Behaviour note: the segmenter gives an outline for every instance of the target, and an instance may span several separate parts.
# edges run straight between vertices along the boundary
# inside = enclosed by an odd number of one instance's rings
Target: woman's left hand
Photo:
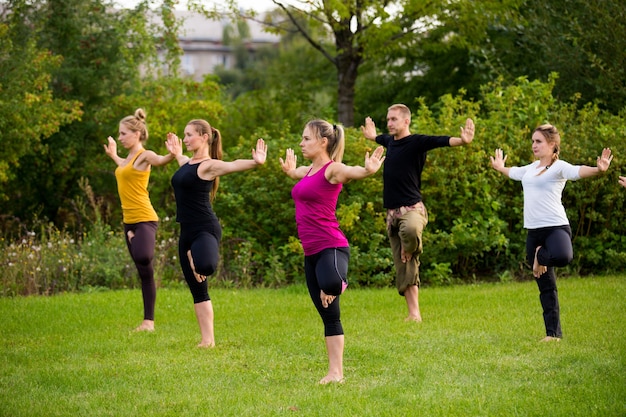
[[[368,173],[372,174],[378,171],[385,159],[385,157],[383,157],[384,149],[382,146],[378,146],[372,153],[370,157],[369,152],[367,152],[365,158],[364,167]]]
[[[597,167],[600,172],[604,172],[607,171],[613,158],[610,148],[604,148],[601,155],[597,159]]]
[[[266,160],[267,154],[267,146],[264,141],[263,139],[258,139],[257,142],[256,149],[252,149],[252,157],[255,162],[260,165],[264,164]]]

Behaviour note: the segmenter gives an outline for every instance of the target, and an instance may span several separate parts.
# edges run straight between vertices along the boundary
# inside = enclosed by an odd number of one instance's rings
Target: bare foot
[[[339,375],[331,375],[329,374],[320,380],[319,383],[321,385],[325,385],[331,383],[337,383],[341,384],[345,382],[343,376]]]
[[[215,346],[215,342],[213,341],[209,342],[205,342],[203,341],[196,346],[199,348],[214,348]]]
[[[127,233],[128,242],[130,243],[134,237],[135,235],[133,231],[131,230],[130,229]]]
[[[201,282],[205,281],[207,277],[205,275],[201,275],[196,272],[195,267],[191,253],[191,250],[188,250],[187,253],[188,259],[192,270],[197,281],[197,282]]]
[[[133,330],[137,332],[144,331],[148,331],[150,332],[155,330],[154,323],[154,321],[150,320],[143,320],[142,324]]]
[[[542,275],[547,271],[547,267],[539,264],[537,257],[538,252],[541,248],[541,246],[540,246],[536,248],[535,256],[533,264],[533,276],[538,279]]]
[[[401,257],[402,263],[404,263],[408,262],[412,259],[413,255],[413,254],[404,250],[404,248],[402,248],[401,251]]]
[[[412,322],[410,321],[417,322],[422,322],[422,320],[421,316],[416,316],[410,315],[405,318],[405,322]]]
[[[562,339],[558,337],[548,336],[546,336],[546,337],[540,340],[540,342],[550,342],[555,341],[553,342],[558,342]]]
[[[320,297],[322,304],[323,307],[326,308],[335,300],[336,296],[330,295],[325,294],[323,290],[321,290],[320,293]]]

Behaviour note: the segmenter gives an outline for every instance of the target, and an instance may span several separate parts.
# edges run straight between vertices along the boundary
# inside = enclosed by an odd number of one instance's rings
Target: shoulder
[[[566,161],[559,159],[557,159],[553,164],[554,167],[565,168],[571,166],[572,166],[572,164]]]
[[[385,134],[381,134],[376,137],[375,140],[377,143],[386,147],[390,142],[393,142],[393,138],[391,135]]]

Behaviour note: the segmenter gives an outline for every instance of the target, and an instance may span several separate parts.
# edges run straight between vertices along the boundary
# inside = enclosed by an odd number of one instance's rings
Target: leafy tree
[[[15,201],[9,202],[8,198],[16,198],[16,189],[11,186],[16,179],[16,171],[19,167],[21,158],[27,155],[42,152],[43,148],[42,139],[56,133],[62,126],[79,119],[82,113],[79,101],[55,98],[50,87],[51,72],[58,68],[62,61],[61,57],[51,55],[48,51],[38,49],[34,41],[24,36],[24,31],[28,29],[20,22],[13,21],[16,15],[4,14],[0,21],[0,130],[3,144],[0,150],[0,206],[7,204],[15,204]],[[7,209],[2,213],[11,213]]]
[[[620,0],[605,0],[594,2],[579,0],[553,0],[549,1],[525,0],[519,9],[523,24],[516,24],[506,21],[499,26],[494,26],[490,34],[491,43],[483,45],[483,51],[490,65],[509,80],[519,76],[546,80],[551,72],[560,74],[554,89],[555,96],[562,100],[569,100],[579,94],[575,100],[580,104],[596,102],[602,107],[616,114],[626,106],[626,17],[624,2]]]
[[[477,3],[471,1],[447,2],[443,1],[417,2],[411,0],[387,1],[382,2],[371,0],[330,0],[322,2],[307,0],[299,2],[303,7],[292,6],[278,0],[273,0],[274,4],[283,11],[283,19],[272,13],[264,23],[278,33],[297,32],[317,51],[329,61],[336,71],[338,120],[348,127],[354,125],[354,102],[360,67],[370,60],[392,59],[396,56],[401,57],[407,51],[419,49],[430,31],[451,21],[458,22],[459,33],[452,35],[464,39],[477,39],[485,36],[487,26],[492,17],[506,8],[510,2],[488,1]],[[408,71],[402,74],[403,78],[412,73]],[[249,18],[254,18],[253,14],[243,14]]]
[[[216,75],[234,100],[224,106],[228,108],[223,129],[226,137],[232,138],[247,137],[255,131],[258,137],[269,131],[278,131],[282,132],[286,129],[299,136],[305,123],[313,117],[333,118],[335,113],[333,106],[335,95],[333,80],[333,68],[317,53],[306,45],[306,41],[297,36],[283,36],[277,46],[265,47],[258,49],[251,59],[248,53],[242,64],[237,64],[233,70],[217,70]]]
[[[162,69],[153,67],[157,62],[157,45],[166,50],[165,55],[175,70],[175,53],[167,54],[173,43],[170,28],[176,23],[171,19],[174,0],[164,0],[160,9],[155,10],[160,15],[162,24],[157,27],[151,26],[147,0],[132,10],[114,9],[114,3],[108,0],[51,0],[36,2],[13,0],[7,4],[7,12],[18,29],[25,45],[33,45],[38,50],[47,51],[59,64],[51,69],[50,92],[55,99],[70,103],[81,103],[83,114],[80,120],[74,117],[71,124],[66,124],[41,136],[41,144],[35,151],[22,154],[7,186],[18,191],[19,198],[11,202],[11,207],[4,206],[2,211],[27,218],[35,214],[64,225],[73,214],[71,199],[81,192],[77,183],[82,176],[100,169],[94,162],[102,152],[102,143],[111,132],[103,132],[101,128],[103,121],[97,118],[97,114],[110,103],[112,98],[132,91],[137,87],[142,69],[148,73]]]

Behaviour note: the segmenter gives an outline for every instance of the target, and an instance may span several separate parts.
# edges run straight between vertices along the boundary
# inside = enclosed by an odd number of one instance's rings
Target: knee
[[[214,274],[217,269],[217,262],[206,259],[198,261],[194,260],[195,271],[199,274],[207,276]]]
[[[552,264],[557,267],[562,267],[566,266],[572,262],[573,260],[573,253],[569,252],[568,253],[564,253],[560,254],[553,259]]]
[[[133,253],[133,259],[136,264],[140,266],[147,266],[151,264],[153,260],[153,256],[151,253],[147,253],[144,251],[138,251]]]

